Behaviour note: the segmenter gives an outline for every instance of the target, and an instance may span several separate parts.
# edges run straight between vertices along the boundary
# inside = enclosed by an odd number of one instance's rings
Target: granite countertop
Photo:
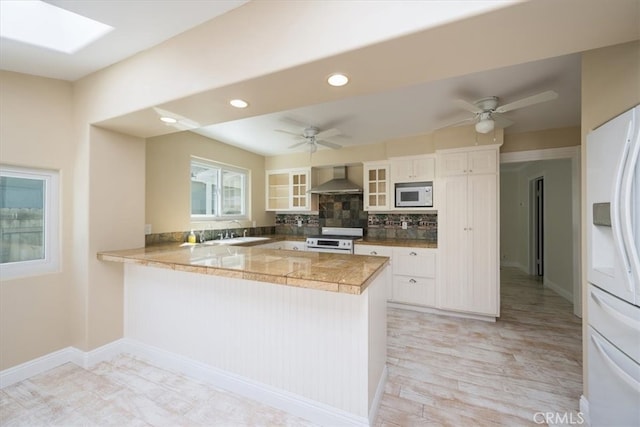
[[[185,247],[174,243],[136,249],[98,252],[98,260],[106,261],[128,263],[195,273],[238,278],[313,289],[358,295],[362,293],[389,261],[387,257],[278,250],[256,247],[232,245],[198,245]]]

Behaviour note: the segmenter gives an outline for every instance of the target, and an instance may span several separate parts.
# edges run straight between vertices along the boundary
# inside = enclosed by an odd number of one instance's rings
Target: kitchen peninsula
[[[321,424],[342,425],[370,425],[374,418],[386,377],[386,273],[389,258],[383,257],[303,252],[249,247],[202,245],[187,247],[172,245],[98,253],[99,260],[124,263],[125,309],[124,338],[135,352],[233,391],[278,407]]]

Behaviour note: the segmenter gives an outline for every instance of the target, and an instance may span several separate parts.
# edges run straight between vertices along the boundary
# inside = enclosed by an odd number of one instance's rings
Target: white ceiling
[[[46,2],[114,27],[112,31],[102,38],[72,55],[40,48],[0,37],[0,69],[64,80],[74,81],[149,48],[187,30],[225,13],[248,2],[250,0],[217,0],[213,1],[191,0],[163,0],[159,1],[139,0],[46,0]]]
[[[431,132],[449,123],[472,115],[452,106],[453,99],[475,100],[489,96],[498,96],[502,105],[547,90],[555,90],[559,95],[559,99],[504,114],[516,124],[506,129],[506,134],[580,125],[580,55],[575,54],[467,75],[387,92],[357,97],[218,124],[193,130],[198,133],[264,155],[276,155],[293,152],[288,147],[297,142],[295,137],[275,130],[302,133],[303,126],[312,125],[321,129],[337,128],[344,134],[330,140],[344,146],[368,144]],[[157,1],[49,0],[49,2],[113,26],[115,30],[101,40],[73,55],[67,55],[36,48],[7,40],[0,40],[0,68],[7,70],[73,81],[157,44],[177,34],[241,5],[247,1],[231,1],[171,0]]]

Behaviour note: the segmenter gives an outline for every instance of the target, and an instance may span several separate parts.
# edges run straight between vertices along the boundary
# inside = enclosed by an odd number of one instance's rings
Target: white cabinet
[[[311,210],[311,196],[308,192],[312,184],[312,176],[310,167],[305,169],[266,171],[266,210],[271,211],[307,211]]]
[[[480,149],[476,151],[456,151],[448,153],[443,153],[439,154],[438,168],[439,176],[466,175],[477,174],[493,174],[497,173],[498,161],[498,149],[490,148],[492,149]]]
[[[368,211],[383,210],[388,210],[390,206],[390,185],[389,162],[368,162],[363,164],[364,177],[363,178],[364,188],[364,210]]]
[[[393,268],[392,300],[396,302],[418,305],[436,307],[436,249],[413,248],[403,247],[394,247],[392,260]]]
[[[440,251],[438,302],[439,308],[491,316],[499,316],[498,211],[498,147],[466,152],[440,152],[438,169],[445,177],[439,180],[439,216],[438,243]]]
[[[433,181],[435,177],[435,156],[431,155],[421,156],[400,157],[390,158],[390,164],[392,180],[392,183],[394,183],[428,181]]]
[[[261,248],[272,249],[278,249],[293,250],[306,251],[306,246],[305,242],[291,241],[275,241],[277,242],[265,243],[267,244],[255,245]]]
[[[358,255],[381,256],[389,257],[391,260],[391,265],[386,269],[386,273],[385,281],[387,285],[387,301],[392,299],[393,286],[392,288],[393,270],[393,248],[389,246],[371,245],[359,244],[355,244],[354,249],[354,254]]]

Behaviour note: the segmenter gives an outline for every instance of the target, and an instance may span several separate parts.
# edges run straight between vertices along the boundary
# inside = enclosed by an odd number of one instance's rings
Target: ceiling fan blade
[[[310,126],[310,124],[308,123],[303,122],[295,118],[286,116],[284,116],[279,119],[280,121],[288,124],[296,128],[300,128],[301,130]]]
[[[436,128],[433,130],[437,130],[446,128],[451,127],[455,127],[470,124],[476,121],[476,117],[469,117],[471,118],[462,119],[447,123]]]
[[[339,130],[340,129],[332,128],[320,132],[314,136],[318,139],[329,138],[340,135],[343,133]]]
[[[455,105],[456,105],[460,108],[470,112],[476,114],[483,112],[483,110],[477,106],[465,100],[458,99],[453,101]]]
[[[504,117],[499,114],[493,114],[491,117],[494,121],[497,126],[501,128],[505,128],[511,126],[514,122]]]
[[[286,130],[280,129],[275,129],[276,132],[279,132],[284,133],[298,137],[302,137],[299,133],[291,132]]]
[[[306,140],[301,142],[300,142],[292,145],[288,147],[290,149],[295,148],[308,143]]]
[[[553,100],[557,98],[558,94],[554,90],[550,90],[528,97],[497,107],[495,111],[499,113],[502,113],[529,106],[536,104]]]
[[[338,149],[342,148],[342,146],[328,141],[318,140],[316,140],[316,143],[319,145],[325,146],[334,149]]]

